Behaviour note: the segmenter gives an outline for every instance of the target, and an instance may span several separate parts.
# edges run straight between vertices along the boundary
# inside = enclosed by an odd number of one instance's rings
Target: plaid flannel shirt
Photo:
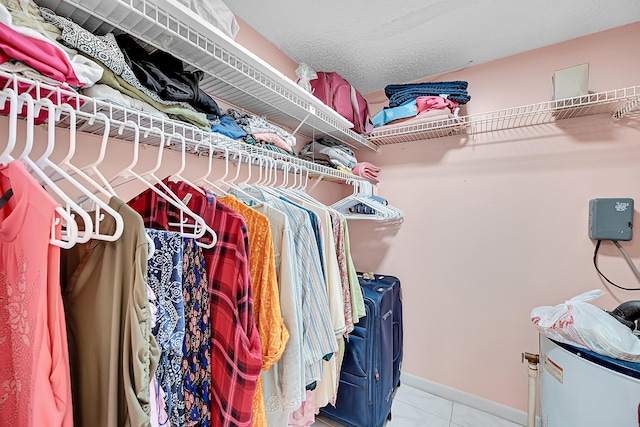
[[[253,400],[262,365],[261,345],[253,314],[253,301],[249,265],[249,239],[246,225],[242,216],[217,201],[210,192],[204,196],[184,182],[173,183],[166,178],[163,182],[182,200],[190,193],[187,206],[204,220],[217,233],[217,242],[213,248],[204,250],[210,295],[211,343],[211,427],[232,427],[251,426]],[[143,217],[146,227],[177,231],[169,223],[180,223],[180,211],[149,188],[127,203]]]

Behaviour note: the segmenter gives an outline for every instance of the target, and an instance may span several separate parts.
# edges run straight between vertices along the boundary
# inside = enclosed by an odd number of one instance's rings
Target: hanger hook
[[[0,163],[7,164],[12,160],[11,153],[15,148],[17,136],[17,118],[18,114],[17,110],[18,106],[18,101],[16,92],[12,89],[7,88],[2,91],[3,96],[8,96],[10,104],[9,119],[9,132],[7,145],[0,157]]]

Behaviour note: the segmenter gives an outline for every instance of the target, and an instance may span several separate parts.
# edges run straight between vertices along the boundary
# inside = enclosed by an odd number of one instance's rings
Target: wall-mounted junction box
[[[630,198],[596,198],[589,201],[589,238],[597,240],[618,240],[627,241],[632,239],[632,231],[634,208],[634,201]]]

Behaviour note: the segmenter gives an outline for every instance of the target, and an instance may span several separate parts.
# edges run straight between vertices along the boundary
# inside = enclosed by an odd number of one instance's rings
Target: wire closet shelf
[[[98,113],[104,113],[110,122],[109,137],[130,142],[134,142],[134,131],[125,124],[134,122],[142,134],[147,133],[148,137],[141,139],[140,144],[159,146],[161,139],[160,132],[166,136],[178,135],[184,138],[187,151],[195,155],[208,156],[210,148],[214,150],[214,155],[219,156],[229,153],[240,152],[247,155],[238,156],[241,161],[256,164],[263,158],[267,157],[278,161],[276,164],[281,171],[288,165],[293,165],[311,177],[336,182],[346,182],[363,181],[364,178],[292,156],[279,153],[257,146],[250,145],[215,132],[208,132],[187,123],[156,115],[109,102],[102,101],[79,94],[72,89],[51,85],[0,70],[0,78],[5,82],[0,88],[4,89],[11,88],[17,93],[27,93],[37,100],[48,98],[57,106],[66,104],[75,111],[76,131],[102,136],[104,132],[104,125],[98,117]],[[61,128],[70,128],[71,115],[63,111],[55,125]],[[181,143],[175,143],[165,148],[176,150],[182,150]],[[290,172],[296,172],[296,169],[286,168]],[[0,99],[4,103],[5,99]]]
[[[294,81],[205,21],[197,14],[178,2],[167,0],[36,0],[37,4],[48,8],[99,35],[118,29],[135,37],[148,47],[168,52],[183,61],[189,68],[202,70],[205,74],[199,87],[216,99],[257,115],[265,116],[271,121],[309,138],[322,135],[327,135],[354,148],[367,148],[378,151],[378,147],[370,142],[363,136],[352,131],[353,124],[298,85]]]
[[[418,141],[456,135],[467,135],[506,130],[536,125],[548,124],[564,119],[601,114],[609,114],[612,118],[617,120],[622,118],[628,113],[638,107],[640,100],[640,85],[626,88],[617,89],[569,98],[515,107],[443,120],[427,121],[406,125],[395,125],[383,127],[374,130],[370,136],[369,141],[379,146]]]

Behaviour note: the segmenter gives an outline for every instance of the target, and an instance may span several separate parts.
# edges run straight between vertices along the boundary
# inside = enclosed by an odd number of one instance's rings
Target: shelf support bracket
[[[293,132],[292,130],[292,135],[295,135],[303,124],[304,124],[309,117],[311,113],[308,113],[305,117],[299,124]]]
[[[319,183],[323,181],[323,176],[324,175],[320,174],[318,176],[311,185],[309,189],[304,192],[308,193],[312,193],[315,188],[319,185]]]

